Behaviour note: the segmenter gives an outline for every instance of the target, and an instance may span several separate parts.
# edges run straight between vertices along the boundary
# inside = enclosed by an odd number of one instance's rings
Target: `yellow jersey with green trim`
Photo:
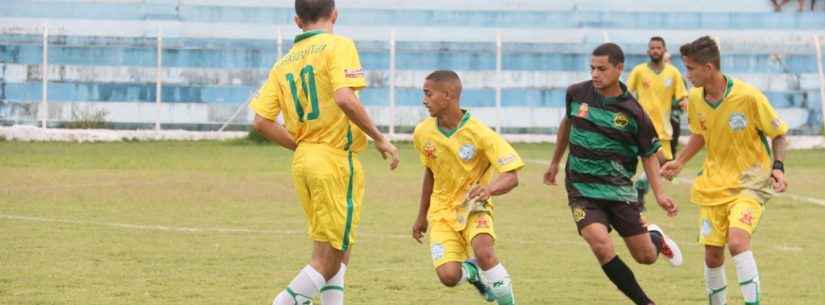
[[[525,165],[521,158],[509,143],[493,130],[465,112],[458,127],[450,131],[441,130],[438,126],[437,119],[430,117],[418,124],[414,131],[413,142],[423,165],[433,172],[434,184],[428,214],[428,221],[442,221],[459,231],[461,227],[456,218],[456,210],[462,203],[473,184],[487,185],[493,177],[493,169],[500,173],[521,169]]]
[[[335,90],[347,87],[357,90],[366,87],[366,82],[354,41],[345,37],[319,31],[309,31],[295,37],[293,46],[288,53],[276,62],[272,68],[267,79],[251,102],[250,107],[257,115],[273,121],[281,113],[287,130],[299,145],[304,142],[329,145],[334,148],[359,152],[366,146],[366,134],[353,124],[334,101]]]
[[[657,133],[658,137],[662,140],[672,140],[672,127],[670,121],[673,100],[679,100],[687,96],[687,91],[681,74],[677,68],[670,64],[665,64],[662,70],[658,73],[651,68],[649,63],[643,63],[636,66],[629,74],[627,84],[628,90],[637,94],[637,99],[640,104],[651,120]]]
[[[727,85],[722,100],[714,105],[706,101],[703,88],[694,88],[689,92],[688,119],[691,132],[703,136],[707,152],[701,172],[694,183],[690,199],[698,205],[707,206],[726,204],[743,197],[755,199],[764,204],[773,194],[770,177],[772,161],[771,154],[767,139],[786,134],[788,126],[777,114],[767,99],[759,89],[739,80],[728,78]]]

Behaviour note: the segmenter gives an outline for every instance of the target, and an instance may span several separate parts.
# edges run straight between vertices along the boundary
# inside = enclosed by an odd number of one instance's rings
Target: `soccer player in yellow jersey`
[[[726,282],[724,268],[724,246],[728,247],[735,265],[740,288],[746,304],[760,304],[760,280],[750,242],[768,201],[775,192],[784,192],[787,187],[783,165],[788,127],[778,116],[762,92],[753,86],[723,74],[720,70],[720,54],[717,44],[710,38],[705,36],[681,47],[680,51],[687,70],[687,77],[696,87],[689,92],[688,113],[689,126],[692,133],[689,142],[676,159],[665,164],[661,170],[664,176],[671,179],[679,173],[685,163],[705,146],[707,151],[701,173],[693,184],[691,200],[699,206],[699,242],[705,246],[705,282],[710,305],[724,305],[726,300]],[[771,138],[772,146],[768,146],[767,138]]]
[[[633,68],[627,79],[628,90],[633,94],[653,124],[656,133],[662,144],[662,149],[656,154],[661,163],[673,159],[673,136],[673,128],[679,128],[677,121],[677,126],[671,126],[672,104],[674,100],[680,102],[686,98],[687,94],[681,74],[678,69],[664,60],[664,56],[667,51],[665,40],[661,37],[655,36],[650,38],[647,54],[650,58],[650,62],[642,63]],[[649,189],[649,183],[646,176],[642,176],[635,184],[641,204],[644,205],[644,198]]]
[[[311,261],[274,300],[273,305],[311,304],[311,300],[319,294],[323,305],[343,305],[344,276],[359,219],[364,186],[364,176],[360,162],[353,156],[365,148],[367,144],[365,133],[375,140],[376,147],[384,158],[390,158],[390,168],[394,169],[398,164],[398,150],[375,127],[358,98],[356,91],[366,86],[356,47],[352,40],[332,33],[337,14],[333,0],[295,0],[296,15],[295,22],[304,32],[295,38],[293,48],[274,64],[268,78],[249,106],[256,114],[254,123],[255,129],[270,140],[294,152],[292,162],[293,181],[308,221],[308,234],[314,243]],[[285,127],[274,122],[279,114],[283,117]]]
[[[672,132],[671,119],[672,104],[674,100],[680,101],[686,98],[687,94],[681,74],[677,68],[663,60],[664,55],[667,51],[665,41],[662,37],[656,36],[650,39],[647,53],[650,58],[649,62],[639,64],[629,73],[627,84],[628,90],[636,96],[638,101],[651,120],[662,144],[662,152],[665,160],[673,160],[673,153],[671,149]]]
[[[460,108],[462,86],[458,75],[454,71],[438,70],[427,76],[423,87],[424,105],[431,115],[415,128],[413,140],[425,168],[419,212],[412,230],[412,236],[420,243],[424,233],[429,229],[431,254],[438,277],[445,286],[454,287],[465,281],[474,285],[488,302],[495,301],[500,305],[515,304],[510,276],[497,257],[494,250],[495,235],[493,221],[493,206],[490,197],[505,194],[518,185],[517,171],[525,166],[518,154],[501,136]],[[468,260],[470,254],[468,248],[472,249],[475,259]]]

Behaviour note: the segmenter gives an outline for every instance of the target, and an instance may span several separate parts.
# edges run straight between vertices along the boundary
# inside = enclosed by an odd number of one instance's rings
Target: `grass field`
[[[311,246],[305,234],[303,213],[293,192],[288,169],[291,153],[271,146],[238,142],[150,142],[103,144],[76,144],[0,142],[0,304],[268,304],[308,260]],[[512,193],[497,199],[496,229],[499,237],[497,252],[511,272],[520,304],[630,304],[604,276],[586,245],[577,237],[562,187],[547,187],[539,180],[552,150],[551,145],[516,145],[523,158],[531,161],[520,176],[521,185]],[[428,247],[412,241],[409,231],[417,211],[422,170],[411,146],[402,143],[402,166],[392,173],[372,149],[362,155],[368,184],[359,235],[347,277],[347,304],[483,304],[469,285],[452,289],[441,287],[432,269]],[[762,282],[763,304],[800,305],[825,304],[825,221],[825,206],[786,197],[772,199],[753,242]],[[648,267],[629,262],[645,290],[660,304],[707,304],[702,281],[703,250],[695,241],[698,230],[697,209],[687,201],[689,184],[668,184],[668,190],[681,206],[681,215],[671,221],[651,202],[648,219],[661,225],[683,248],[686,264],[677,270],[662,262]],[[823,151],[790,151],[786,163],[792,194],[825,200]],[[742,304],[732,263],[728,264],[729,304]],[[632,260],[622,242],[613,234],[620,255],[627,263]],[[700,162],[697,158],[684,173],[695,172]]]

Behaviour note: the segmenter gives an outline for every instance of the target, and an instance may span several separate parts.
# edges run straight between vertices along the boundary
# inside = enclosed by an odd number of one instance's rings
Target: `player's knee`
[[[706,253],[705,259],[705,263],[707,267],[712,268],[716,268],[724,264],[724,255],[715,255]]]
[[[491,249],[486,249],[484,250],[476,251],[475,255],[479,265],[482,266],[493,266],[497,263],[497,259],[493,250]]]
[[[441,283],[445,286],[450,287],[454,287],[460,282],[461,278],[461,274],[451,273],[439,273],[438,276]]]
[[[605,259],[612,258],[613,255],[614,257],[612,245],[609,238],[591,238],[586,240],[587,241],[592,251],[600,260]]]
[[[729,250],[731,253],[731,255],[736,255],[742,252],[748,251],[750,247],[749,242],[747,239],[739,238],[731,238],[728,242],[728,246]]]
[[[636,254],[635,252],[633,255],[634,258],[638,263],[647,265],[655,263],[657,259],[657,255],[654,250],[650,251],[646,251]]]

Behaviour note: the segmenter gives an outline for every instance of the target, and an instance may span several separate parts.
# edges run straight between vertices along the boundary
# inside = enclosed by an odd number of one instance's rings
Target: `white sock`
[[[732,257],[736,266],[736,271],[743,297],[747,305],[748,304],[759,304],[760,297],[759,294],[760,285],[758,271],[752,251],[746,251]]]
[[[496,300],[499,305],[504,305],[515,304],[515,298],[513,293],[511,279],[509,274],[502,264],[499,264],[488,270],[482,272],[482,280],[486,286],[490,288],[496,297]]]
[[[727,285],[725,272],[724,269],[724,265],[714,268],[709,268],[706,264],[704,270],[706,291],[707,293],[710,305],[725,305],[726,299],[726,289]]]
[[[291,305],[302,304],[306,301],[311,299],[318,295],[320,289],[326,282],[322,274],[307,264],[290,283],[288,287],[277,296],[273,302],[273,305]]]
[[[321,305],[344,305],[344,279],[345,273],[347,269],[346,265],[342,263],[340,268],[338,272],[331,279],[326,282],[326,285],[321,288]]]

